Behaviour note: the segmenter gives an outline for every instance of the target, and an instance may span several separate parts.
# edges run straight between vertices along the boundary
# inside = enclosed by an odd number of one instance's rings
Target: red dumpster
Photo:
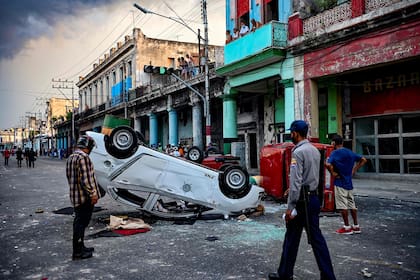
[[[289,174],[291,158],[291,151],[295,144],[288,142],[283,143],[267,145],[263,147],[260,153],[260,170],[262,178],[261,185],[267,194],[277,199],[283,199],[285,191],[289,188]],[[319,194],[322,205],[321,211],[326,212],[331,212],[335,210],[333,179],[328,170],[324,167],[324,163],[333,150],[333,146],[331,145],[316,143],[311,143],[321,152],[320,167],[320,171]]]

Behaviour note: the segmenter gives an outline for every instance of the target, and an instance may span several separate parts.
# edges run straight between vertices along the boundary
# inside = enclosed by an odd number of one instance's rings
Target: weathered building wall
[[[187,54],[193,58],[194,66],[199,67],[199,52],[197,43],[190,43],[186,42],[172,41],[150,38],[146,37],[141,31],[140,29],[135,29],[135,35],[137,39],[136,46],[137,46],[136,67],[136,86],[143,86],[150,83],[150,75],[143,72],[144,66],[149,65],[157,66],[178,68],[179,64],[177,59],[181,57],[185,59]],[[209,62],[221,61],[219,56],[216,60],[216,55],[220,56],[220,49],[224,49],[221,47],[213,46],[209,46]],[[204,45],[202,41],[201,51],[204,52]]]
[[[358,69],[382,63],[385,63],[412,57],[420,55],[420,26],[417,21],[413,23],[404,24],[390,28],[380,32],[373,33],[356,40],[351,41],[345,44],[337,44],[327,48],[305,54],[304,58],[305,68],[305,79],[308,79],[336,74],[354,69]]]

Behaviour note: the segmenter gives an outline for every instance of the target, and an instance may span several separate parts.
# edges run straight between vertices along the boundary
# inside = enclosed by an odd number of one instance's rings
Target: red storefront
[[[348,136],[350,144],[355,151],[364,154],[370,161],[362,171],[366,172],[381,173],[420,174],[420,30],[420,21],[416,20],[400,25],[396,25],[377,31],[361,35],[354,39],[336,43],[325,48],[304,54],[304,101],[306,105],[314,102],[314,96],[320,94],[320,84],[323,83],[329,91],[332,87],[337,96],[335,112],[331,113],[331,104],[328,108],[328,118],[325,122],[338,121],[337,133],[344,134],[351,132]],[[304,106],[305,116],[314,115],[314,109],[309,106]],[[320,127],[324,124],[319,120]],[[337,116],[333,121],[331,116]]]

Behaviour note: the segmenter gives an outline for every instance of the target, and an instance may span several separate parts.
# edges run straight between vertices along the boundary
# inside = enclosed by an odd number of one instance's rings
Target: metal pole
[[[207,4],[206,0],[202,0],[203,16],[204,29],[205,37],[204,48],[205,52],[204,57],[205,55],[205,94],[207,111],[206,120],[206,147],[210,145],[211,141],[211,116],[209,102],[210,98],[209,93],[209,81],[208,48],[208,32],[207,11]]]
[[[74,87],[72,86],[72,116],[72,136],[71,143],[72,147],[74,145],[75,137],[75,126],[74,109],[75,109],[74,106]],[[56,146],[57,148],[57,144],[56,142]]]

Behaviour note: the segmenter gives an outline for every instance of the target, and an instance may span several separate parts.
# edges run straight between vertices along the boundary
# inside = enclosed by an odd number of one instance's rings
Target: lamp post
[[[206,0],[202,0],[203,21],[204,27],[204,38],[189,26],[181,19],[167,16],[151,11],[135,3],[134,6],[135,7],[145,14],[151,14],[159,16],[173,21],[178,23],[182,25],[194,33],[200,39],[204,41],[204,57],[205,85],[204,104],[204,114],[206,122],[206,129],[205,127],[206,135],[206,146],[209,146],[211,139],[211,118],[209,102],[210,101],[209,92],[209,78],[208,55],[208,30],[207,13],[207,9]]]

